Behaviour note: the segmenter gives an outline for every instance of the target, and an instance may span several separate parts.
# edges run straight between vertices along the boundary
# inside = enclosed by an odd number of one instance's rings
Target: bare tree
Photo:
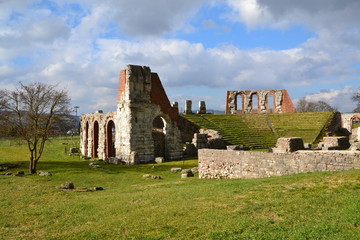
[[[27,85],[20,83],[19,87],[12,91],[4,90],[0,90],[0,103],[1,121],[6,124],[8,130],[12,132],[15,137],[23,139],[27,144],[30,154],[30,163],[29,170],[31,174],[35,174],[38,161],[42,155],[46,142],[49,138],[49,136],[55,125],[70,115],[70,99],[65,90],[56,90],[56,85],[51,85],[40,83],[35,83]]]
[[[301,98],[298,103],[296,108],[297,112],[329,112],[336,111],[338,110],[334,107],[323,101],[312,102],[308,102],[303,96],[302,100]]]

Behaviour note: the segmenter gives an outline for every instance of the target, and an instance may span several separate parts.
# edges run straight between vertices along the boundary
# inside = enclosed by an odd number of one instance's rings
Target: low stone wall
[[[305,151],[303,150],[292,153],[276,153],[258,152],[240,151],[224,150],[200,149],[198,153],[199,161],[199,178],[256,178],[276,176],[306,172],[335,171],[342,170],[348,170],[353,168],[360,169],[360,151],[353,152],[351,151]]]

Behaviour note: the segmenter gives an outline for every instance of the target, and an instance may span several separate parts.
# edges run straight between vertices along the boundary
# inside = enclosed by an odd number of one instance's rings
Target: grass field
[[[198,165],[196,159],[158,164],[152,169],[153,164],[132,166],[107,165],[101,161],[102,168],[94,169],[88,168],[89,161],[65,155],[63,142],[77,143],[68,139],[55,139],[47,146],[43,158],[39,161],[38,170],[49,171],[54,175],[50,177],[40,177],[36,175],[28,175],[21,177],[0,175],[0,239],[360,239],[360,170],[325,173],[311,173],[261,179],[231,180],[197,179],[199,178],[180,179],[180,173],[171,173],[169,168],[185,166],[187,169]],[[27,170],[28,165],[25,147],[11,144],[3,139],[0,143],[0,162],[18,163],[20,167],[11,171]],[[73,181],[76,187],[89,187],[102,186],[105,190],[92,192],[66,191],[55,188],[66,181]],[[159,180],[144,180],[142,174],[160,175],[163,179]]]

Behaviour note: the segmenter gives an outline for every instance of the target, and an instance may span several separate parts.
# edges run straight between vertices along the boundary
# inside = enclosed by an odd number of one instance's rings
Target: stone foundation
[[[277,153],[255,152],[244,151],[224,150],[201,149],[198,151],[199,161],[199,178],[258,178],[300,173],[307,172],[337,171],[341,170],[360,169],[360,152],[342,151],[299,151],[292,153]]]

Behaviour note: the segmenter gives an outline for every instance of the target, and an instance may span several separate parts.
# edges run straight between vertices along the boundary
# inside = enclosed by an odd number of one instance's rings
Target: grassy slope
[[[181,179],[179,173],[173,173],[169,171],[171,167],[181,167],[183,162],[171,162],[157,165],[153,170],[152,165],[122,166],[101,164],[103,168],[90,170],[87,166],[89,162],[64,155],[64,145],[59,144],[64,140],[55,140],[47,148],[43,158],[39,164],[39,170],[50,171],[54,174],[50,177],[28,176],[22,177],[0,176],[0,239],[360,239],[360,170],[355,170],[340,172],[303,174],[261,179],[239,180],[192,179]],[[12,146],[0,141],[0,162],[8,161],[21,164],[21,168],[27,169],[28,162],[23,162],[25,150],[20,146]],[[89,192],[63,191],[54,188],[66,181],[73,181],[76,187],[86,187],[103,186],[105,191]],[[162,180],[142,180],[143,173],[163,176]],[[186,160],[185,167],[197,166],[197,160]]]
[[[257,114],[251,115],[244,115],[246,114],[238,115],[228,115],[222,114],[210,115],[197,115],[182,115],[187,119],[198,125],[199,127],[209,129],[213,129],[217,130],[221,134],[228,145],[243,145],[248,146],[254,148],[267,148],[275,145],[275,139],[273,134],[271,130],[268,126],[265,119],[264,115]]]
[[[218,130],[228,145],[245,145],[254,148],[266,148],[273,147],[276,142],[275,136],[270,127],[266,117],[272,125],[278,137],[302,137],[305,143],[313,143],[321,132],[333,113],[329,112],[323,113],[303,113],[281,114],[248,114],[228,115],[222,114],[210,115],[181,115],[185,118],[202,128],[213,129]]]
[[[304,142],[309,143],[315,142],[317,137],[332,117],[334,113],[330,112],[305,112],[303,113],[295,113],[273,114],[269,114],[269,117],[276,131],[280,137],[302,137]]]

